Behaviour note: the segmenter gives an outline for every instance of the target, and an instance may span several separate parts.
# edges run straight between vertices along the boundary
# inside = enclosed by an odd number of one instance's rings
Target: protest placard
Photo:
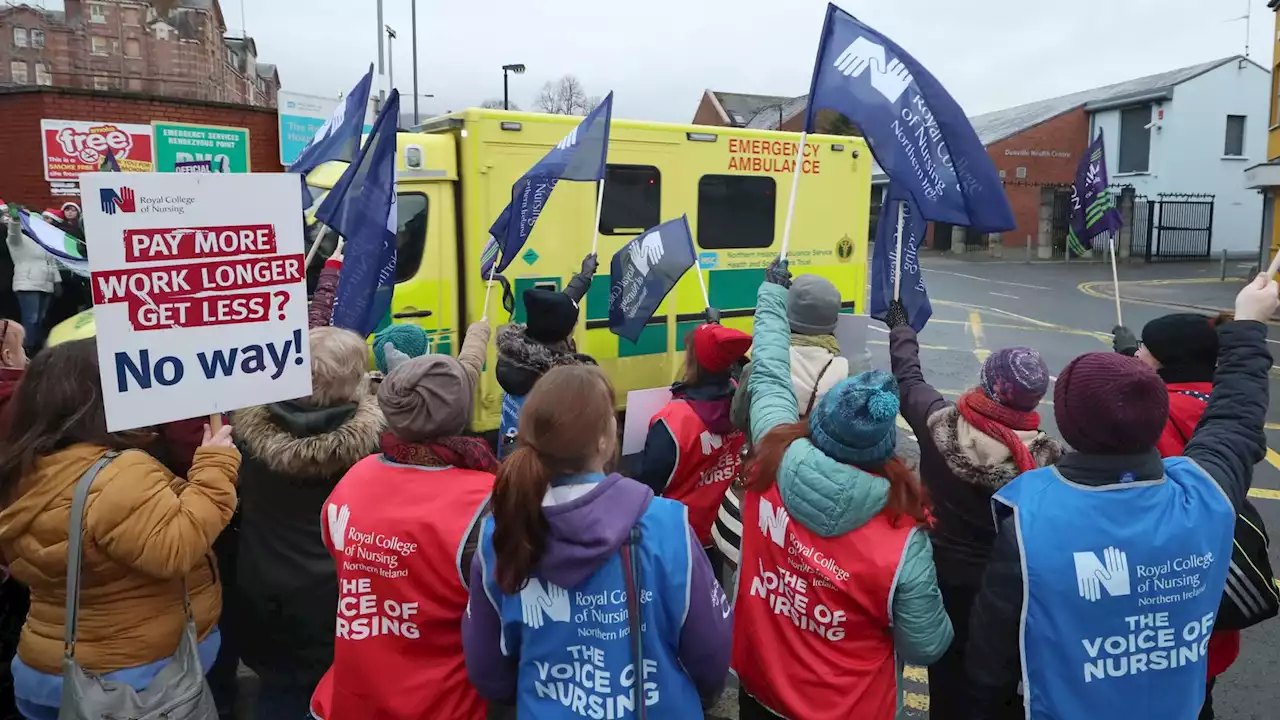
[[[670,387],[662,387],[640,390],[629,391],[627,395],[627,412],[625,416],[622,455],[632,455],[643,451],[651,420],[672,398]]]
[[[109,431],[141,427],[310,395],[311,389],[302,218],[295,174],[222,174],[94,173],[81,175],[100,366]]]

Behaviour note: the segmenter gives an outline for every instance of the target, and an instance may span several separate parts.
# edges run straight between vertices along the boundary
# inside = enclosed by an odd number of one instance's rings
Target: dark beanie
[[[1158,373],[1167,383],[1190,382],[1212,382],[1215,372],[1218,353],[1218,334],[1211,318],[1203,315],[1183,313],[1163,316],[1148,323],[1142,330],[1142,341],[1145,348],[1162,366]]]
[[[563,292],[539,288],[524,290],[523,297],[526,313],[527,333],[533,340],[548,344],[553,344],[564,340],[571,335],[578,320],[579,312],[577,304]]]
[[[1168,420],[1169,402],[1166,386],[1156,372],[1139,360],[1115,353],[1096,352],[1082,355],[1070,362],[1059,376],[1054,388],[1055,416],[1059,431],[1066,442],[1078,452],[1105,455],[1136,454],[1153,450]]]

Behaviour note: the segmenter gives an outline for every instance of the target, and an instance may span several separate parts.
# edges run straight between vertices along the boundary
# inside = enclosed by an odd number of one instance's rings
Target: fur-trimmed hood
[[[496,377],[504,392],[519,396],[527,395],[541,376],[554,367],[570,365],[593,365],[598,364],[590,356],[575,352],[570,345],[561,350],[538,342],[530,338],[525,331],[526,325],[513,323],[498,328],[496,337],[497,357]]]
[[[271,471],[298,478],[330,479],[345,472],[358,461],[377,451],[381,434],[385,428],[385,420],[374,396],[367,396],[358,403],[328,408],[316,408],[297,401],[290,401],[248,408],[234,413],[232,419],[236,443],[246,455],[251,456]]]
[[[992,491],[998,490],[1021,474],[1008,448],[998,441],[980,432],[964,420],[953,403],[935,412],[928,420],[931,437],[951,472],[961,481]],[[1045,467],[1056,463],[1063,453],[1062,445],[1042,431],[1013,431],[1028,448],[1038,467]]]

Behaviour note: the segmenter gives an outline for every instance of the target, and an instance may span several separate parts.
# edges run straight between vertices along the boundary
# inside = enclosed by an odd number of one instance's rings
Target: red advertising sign
[[[41,123],[45,176],[48,181],[77,181],[82,173],[99,171],[109,149],[124,172],[151,172],[155,170],[152,125],[56,120],[43,119]]]

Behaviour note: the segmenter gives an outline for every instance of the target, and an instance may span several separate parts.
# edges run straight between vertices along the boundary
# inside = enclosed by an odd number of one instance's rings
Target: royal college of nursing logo
[[[329,535],[334,548],[338,552],[343,552],[345,548],[346,531],[350,517],[349,507],[345,504],[340,506],[330,503],[327,507],[327,519]]]
[[[1131,581],[1127,556],[1126,552],[1114,547],[1108,547],[1103,552],[1103,559],[1099,560],[1095,552],[1073,552],[1074,563],[1078,584],[1078,590],[1081,597],[1092,602],[1097,602],[1101,597],[1101,592],[1104,587],[1110,597],[1128,596],[1131,592]]]
[[[914,80],[910,70],[897,58],[887,59],[884,47],[864,37],[859,37],[850,44],[837,59],[834,64],[845,76],[860,77],[864,74],[869,74],[871,86],[891,103],[896,103]]]
[[[529,578],[525,586],[520,592],[521,611],[524,624],[534,629],[542,628],[548,618],[554,622],[569,623],[572,608],[567,590],[547,581],[542,581],[536,578]]]

